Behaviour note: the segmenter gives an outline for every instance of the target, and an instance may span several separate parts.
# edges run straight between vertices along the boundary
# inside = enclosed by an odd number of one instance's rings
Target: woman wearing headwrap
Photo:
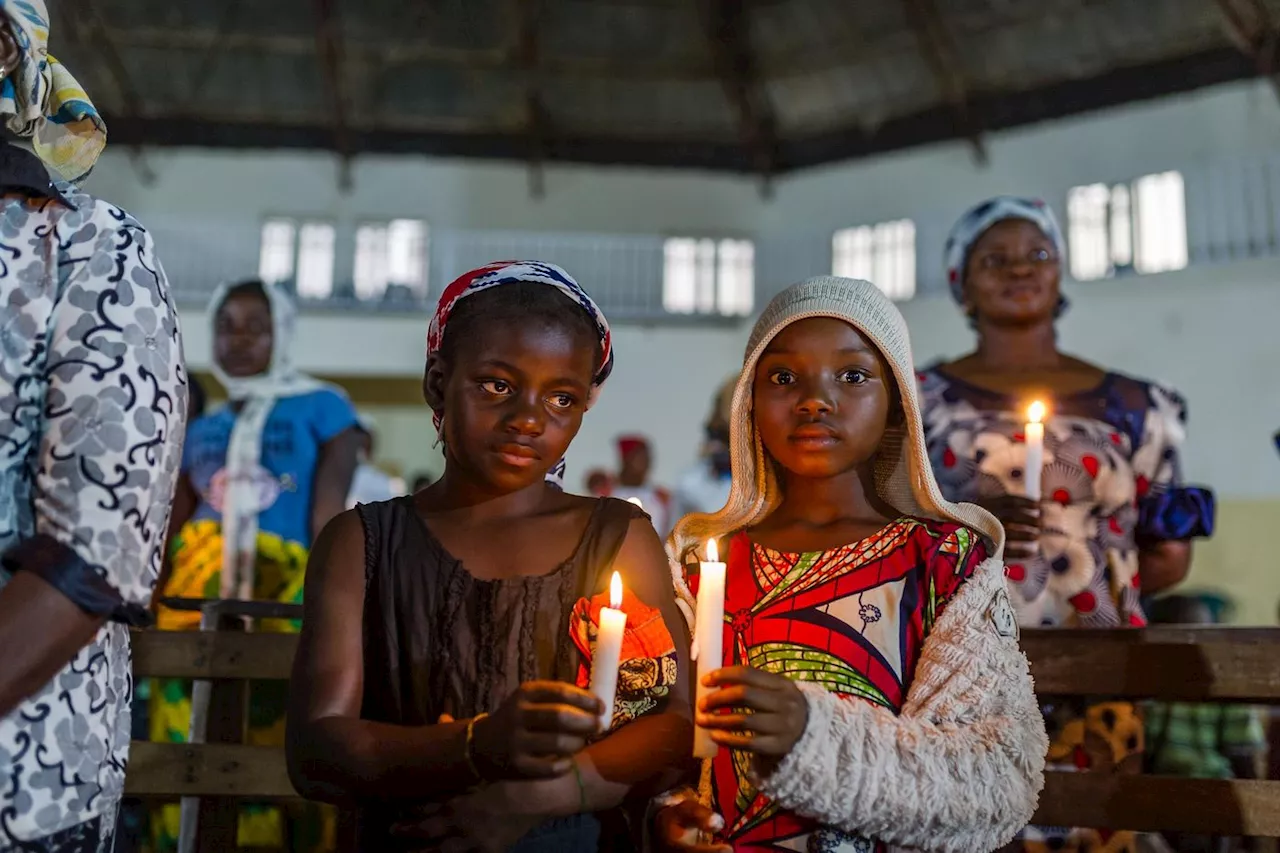
[[[0,484],[0,851],[30,853],[105,853],[113,848],[130,744],[131,627],[146,625],[182,449],[188,388],[175,306],[150,233],[130,214],[67,183],[85,176],[104,146],[105,128],[79,85],[47,51],[48,15],[41,0],[0,0],[0,117],[9,133],[29,141],[35,152],[0,140]]]
[[[170,563],[163,579],[165,597],[302,602],[306,556],[316,533],[345,507],[361,440],[356,413],[343,392],[307,376],[293,367],[290,350],[295,321],[294,306],[280,288],[256,280],[219,288],[210,306],[214,346],[213,371],[231,401],[191,424],[171,525]],[[174,680],[161,682],[152,697],[152,740],[169,742],[186,740],[192,712],[188,683]],[[250,712],[251,742],[281,744],[286,684],[266,682],[254,685]],[[283,843],[278,811],[254,810],[241,817],[241,843],[278,846]],[[177,808],[170,807],[152,831],[160,851],[177,843]],[[169,630],[194,630],[200,614],[159,608],[159,627]],[[295,630],[295,623],[264,619],[259,630]]]
[[[359,851],[459,849],[565,853],[630,850],[631,837],[619,809],[674,780],[669,771],[690,755],[687,647],[662,545],[642,510],[622,500],[567,495],[549,480],[613,366],[609,327],[597,306],[565,271],[548,263],[500,262],[470,272],[446,288],[430,327],[423,389],[445,447],[445,469],[439,481],[415,495],[357,507],[327,527],[311,559],[312,580],[294,674],[288,750],[292,778],[300,793],[318,799],[359,804]],[[615,572],[624,585],[619,606],[627,615],[612,715],[588,689],[601,614]]]
[[[1213,523],[1213,494],[1182,482],[1178,453],[1185,434],[1186,405],[1173,389],[1090,364],[1058,350],[1055,323],[1068,304],[1059,291],[1065,244],[1050,209],[1038,200],[999,196],[974,207],[955,224],[945,250],[951,291],[978,336],[976,352],[923,370],[919,377],[930,463],[947,499],[979,503],[1001,519],[1008,536],[1008,574],[1020,623],[1032,627],[1121,627],[1146,624],[1139,597],[1178,584],[1188,571],[1191,538],[1210,534]],[[1049,760],[1056,767],[1138,773],[1142,757],[1142,722],[1134,704],[1107,701],[1090,707],[1069,703],[1046,705],[1051,741]],[[1025,426],[1030,403],[1039,400],[1047,406],[1039,500],[1027,498]],[[1029,829],[1021,849],[1101,849],[1095,829]],[[1131,851],[1136,843],[1132,833],[1119,833],[1108,840],[1108,851]]]

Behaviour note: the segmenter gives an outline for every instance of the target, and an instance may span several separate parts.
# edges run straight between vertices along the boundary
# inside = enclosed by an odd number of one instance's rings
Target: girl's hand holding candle
[[[694,649],[697,665],[696,700],[695,707],[700,707],[703,699],[712,688],[703,682],[709,674],[721,668],[723,661],[724,600],[726,564],[719,561],[717,542],[713,539],[707,544],[707,560],[700,563],[699,585],[696,604]],[[709,730],[699,726],[695,729],[694,758],[713,758],[718,748]]]
[[[610,607],[600,609],[599,626],[591,667],[590,692],[601,701],[603,708],[600,716],[601,730],[607,729],[612,721],[620,658],[627,617],[622,609],[623,590],[620,575],[615,570],[610,583]]]

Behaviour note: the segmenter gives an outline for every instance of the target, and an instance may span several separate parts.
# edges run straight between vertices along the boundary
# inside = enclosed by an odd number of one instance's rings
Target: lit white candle
[[[1024,471],[1025,496],[1032,501],[1040,501],[1042,496],[1041,478],[1044,461],[1044,427],[1045,405],[1039,401],[1034,401],[1028,409],[1028,422],[1025,426],[1025,445],[1026,449]]]
[[[592,661],[590,691],[602,701],[604,709],[601,715],[601,729],[607,729],[612,721],[621,650],[626,623],[626,613],[621,609],[623,592],[620,575],[615,571],[610,582],[610,607],[601,609],[597,637]]]
[[[726,564],[719,561],[717,543],[713,538],[707,545],[707,560],[700,563],[699,583],[695,617],[697,665],[696,707],[700,706],[701,699],[712,690],[703,684],[703,677],[721,667],[723,663],[723,651],[722,647]],[[694,754],[695,758],[712,758],[717,754],[718,746],[711,738],[709,730],[697,726],[695,731]]]

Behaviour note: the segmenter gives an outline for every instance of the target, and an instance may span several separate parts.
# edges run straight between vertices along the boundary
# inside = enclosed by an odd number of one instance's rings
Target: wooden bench
[[[1152,628],[1137,630],[1028,630],[1021,637],[1040,695],[1254,703],[1280,706],[1280,629]],[[1167,777],[1049,772],[1035,821],[1047,825],[1280,837],[1280,782],[1244,780],[1201,780]],[[134,796],[200,797],[228,803],[227,798],[285,799],[298,796],[288,781],[283,750],[224,742],[193,745],[134,742],[127,778],[127,791]],[[184,633],[146,631],[134,633],[134,676],[209,679],[215,683],[215,703],[249,680],[288,679],[297,644],[296,635],[218,632]],[[207,823],[202,814],[199,850],[226,849],[226,827]],[[218,833],[221,847],[206,846],[206,830]],[[208,816],[223,825],[227,812]]]

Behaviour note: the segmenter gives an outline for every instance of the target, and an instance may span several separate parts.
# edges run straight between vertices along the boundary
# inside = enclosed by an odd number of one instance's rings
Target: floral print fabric
[[[0,846],[0,853],[109,853],[113,851],[115,834],[113,830],[114,814],[78,824],[69,829],[18,847],[8,847]]]
[[[1008,565],[1008,574],[1016,593],[1013,603],[1022,626],[1138,627],[1147,623],[1139,603],[1138,548],[1144,540],[1179,539],[1210,533],[1213,521],[1213,500],[1209,490],[1183,485],[1178,451],[1185,435],[1186,407],[1181,397],[1170,389],[1109,372],[1097,388],[1052,401],[1046,425],[1042,477],[1043,532],[1039,557]],[[963,382],[935,367],[919,374],[926,442],[933,471],[945,498],[954,501],[976,501],[1023,492],[1025,404]]]
[[[0,588],[13,576],[17,548],[39,536],[55,540],[79,558],[59,563],[59,589],[91,583],[119,598],[123,612],[145,613],[159,569],[182,446],[186,408],[186,380],[176,311],[148,232],[126,212],[65,185],[50,186],[43,168],[31,155],[6,145],[0,155],[0,265],[0,551],[7,553]],[[47,684],[0,721],[0,847],[43,840],[99,818],[113,827],[128,756],[132,686],[128,626],[113,619]]]
[[[620,608],[627,616],[622,640],[613,716],[606,730],[613,730],[657,709],[667,698],[679,675],[675,644],[658,610],[647,605],[625,587]],[[580,654],[576,685],[585,689],[590,687],[591,669],[599,628],[601,609],[610,606],[608,591],[589,597],[580,598],[570,613],[570,634]]]

